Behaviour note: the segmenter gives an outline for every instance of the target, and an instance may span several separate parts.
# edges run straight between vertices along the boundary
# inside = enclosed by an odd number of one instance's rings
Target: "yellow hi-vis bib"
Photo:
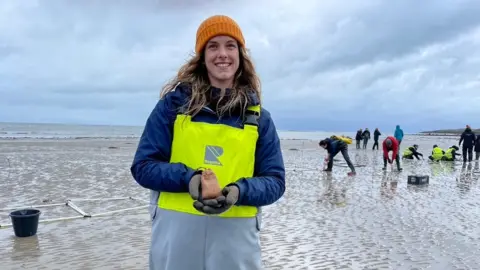
[[[435,147],[432,152],[432,157],[434,160],[438,160],[442,159],[443,155],[442,149],[438,147]]]
[[[453,154],[452,156],[453,148],[449,148],[445,153],[445,157],[448,159],[453,159]]]
[[[224,124],[214,124],[203,122],[196,122],[192,121],[191,116],[184,114],[178,114],[174,123],[173,138],[170,163],[182,163],[191,168],[196,169],[203,169],[210,168],[216,175],[221,188],[243,177],[253,177],[254,168],[256,145],[258,137],[258,128],[255,124],[245,123],[243,128],[232,127]],[[165,209],[197,215],[206,215],[200,212],[193,207],[193,200],[188,192],[178,193],[161,192],[159,197],[158,204],[159,208]],[[227,211],[216,216],[225,217],[254,217],[257,213],[257,207],[249,206],[238,206],[234,205]],[[260,114],[260,106],[249,106],[247,109],[247,115]]]
[[[410,149],[410,147],[409,147],[406,149],[405,150],[403,154],[404,157],[413,155],[413,153]]]

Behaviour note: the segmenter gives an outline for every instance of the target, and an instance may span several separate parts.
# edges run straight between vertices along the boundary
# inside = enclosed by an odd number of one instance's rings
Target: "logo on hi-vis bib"
[[[207,145],[205,151],[204,163],[206,164],[222,166],[221,162],[220,162],[219,158],[223,153],[223,148],[218,146]]]

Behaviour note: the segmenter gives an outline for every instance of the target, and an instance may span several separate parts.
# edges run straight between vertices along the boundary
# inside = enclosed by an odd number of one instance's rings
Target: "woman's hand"
[[[229,185],[222,190],[222,195],[221,195],[214,199],[202,200],[196,200],[193,204],[194,208],[203,213],[213,215],[220,214],[226,211],[238,201],[239,195],[239,188],[235,185]]]

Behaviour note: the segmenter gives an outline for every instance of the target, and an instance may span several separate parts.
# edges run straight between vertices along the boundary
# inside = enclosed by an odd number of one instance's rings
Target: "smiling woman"
[[[150,254],[150,269],[202,270],[229,269],[262,269],[259,236],[261,220],[261,207],[275,202],[285,193],[285,169],[278,134],[269,112],[261,106],[260,82],[245,48],[245,40],[238,24],[229,17],[218,15],[206,19],[198,28],[195,48],[196,54],[181,67],[176,77],[163,88],[160,99],[147,120],[131,169],[134,179],[142,186],[151,190],[151,216],[153,221]]]
[[[176,77],[164,86],[161,97],[163,97],[177,87],[179,83],[188,84],[192,92],[189,103],[187,113],[195,116],[207,103],[207,98],[221,116],[229,110],[240,109],[244,112],[249,102],[256,100],[259,106],[261,101],[260,81],[245,47],[245,40],[238,24],[229,17],[217,15],[206,20],[198,27],[195,50],[196,54],[180,69]]]
[[[214,86],[222,88],[233,88],[234,76],[239,66],[239,52],[237,43],[234,38],[227,36],[217,36],[208,41],[205,52],[205,63],[210,83]]]

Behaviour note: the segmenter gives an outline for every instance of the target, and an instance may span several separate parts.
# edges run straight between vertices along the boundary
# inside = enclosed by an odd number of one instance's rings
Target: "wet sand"
[[[381,151],[371,151],[371,141],[367,150],[356,150],[354,145],[350,145],[350,155],[355,164],[365,165],[357,168],[357,177],[346,177],[347,170],[340,153],[332,174],[320,173],[324,151],[319,149],[316,141],[286,140],[282,144],[287,171],[287,190],[283,198],[273,205],[264,208],[261,236],[265,269],[476,269],[480,265],[479,222],[480,191],[477,185],[478,162],[465,166],[412,161],[402,162],[403,172],[382,172]],[[131,177],[129,171],[137,140],[0,140],[0,208],[28,205],[62,203],[67,199],[91,198],[135,197],[148,200],[148,191],[138,186]],[[147,269],[150,225],[147,207],[106,216],[38,224],[38,235],[27,238],[16,238],[11,227],[0,229],[0,253],[1,269]],[[146,205],[142,202],[127,199],[114,201],[74,202],[90,214]],[[457,139],[418,137],[402,142],[402,148],[414,143],[420,144],[420,150],[427,157],[434,142],[444,147],[456,144]],[[66,205],[42,208],[41,220],[79,215]],[[407,177],[411,174],[430,174],[430,185],[423,187],[407,186]],[[0,211],[0,224],[9,224],[8,211]]]

